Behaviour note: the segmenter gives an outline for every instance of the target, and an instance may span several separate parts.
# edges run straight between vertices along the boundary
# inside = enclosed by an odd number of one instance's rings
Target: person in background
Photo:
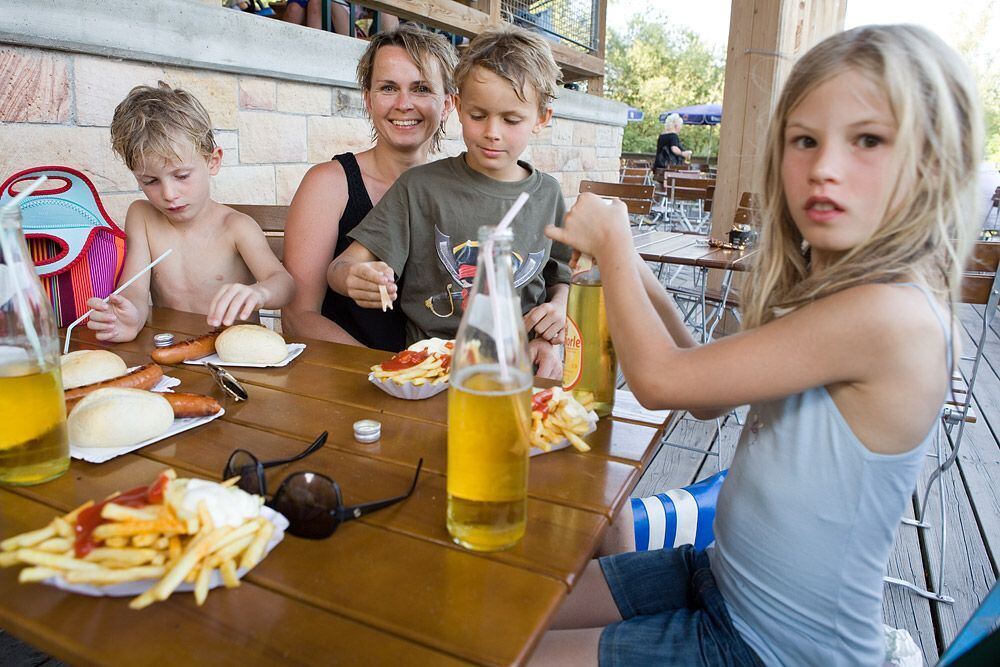
[[[296,335],[393,351],[405,348],[405,315],[398,309],[385,312],[359,306],[351,299],[329,289],[325,275],[330,262],[352,243],[348,236],[405,170],[428,161],[430,153],[437,150],[444,135],[443,124],[453,109],[454,69],[457,59],[453,47],[442,37],[408,23],[376,35],[370,42],[356,69],[366,111],[372,124],[375,146],[358,154],[346,153],[335,156],[331,161],[314,166],[306,174],[293,199],[287,216],[284,260],[298,287],[294,299],[283,311],[283,328]]]
[[[286,8],[283,17],[284,21],[317,29],[321,28],[322,16],[322,0],[287,0]]]
[[[380,307],[379,286],[385,287],[407,317],[407,343],[430,337],[452,338],[457,331],[477,264],[479,226],[497,224],[522,192],[531,196],[513,222],[514,281],[519,293],[533,361],[542,377],[562,378],[559,344],[562,340],[569,278],[569,248],[544,237],[545,225],[561,223],[565,210],[559,182],[518,158],[550,119],[559,71],[545,39],[518,27],[488,29],[473,39],[457,67],[458,111],[467,153],[414,168],[401,177],[350,236],[355,241],[330,264],[327,276],[332,288],[366,308]]]
[[[215,145],[210,118],[203,106],[190,93],[161,84],[157,87],[138,86],[116,107],[110,129],[113,148],[132,172],[146,198],[131,203],[126,216],[127,254],[120,280],[127,281],[169,248],[173,254],[107,303],[94,297],[87,302],[93,310],[87,325],[100,341],[131,342],[146,323],[151,299],[153,305],[207,315],[207,324],[213,327],[251,318],[259,308],[281,308],[293,297],[294,282],[270,248],[261,229],[253,219],[213,200],[210,195],[210,179],[221,167],[222,149]]]
[[[678,134],[683,125],[683,121],[678,113],[670,113],[664,121],[664,132],[658,137],[656,154],[654,162],[654,168],[661,169],[669,165],[677,165],[690,162],[692,151],[684,149]]]
[[[918,25],[860,27],[831,37],[812,48],[794,65],[771,119],[763,168],[760,251],[743,296],[743,331],[713,343],[696,346],[663,289],[648,277],[634,250],[625,206],[582,194],[561,228],[551,227],[548,235],[594,257],[601,267],[609,326],[624,375],[640,403],[651,409],[685,409],[701,419],[723,415],[734,405],[751,405],[715,512],[715,545],[698,554],[690,546],[612,555],[589,564],[534,655],[536,664],[679,665],[879,665],[883,664],[882,579],[900,521],[926,462],[959,355],[954,307],[979,221],[975,177],[983,148],[983,127],[974,78],[956,54],[932,33]]]

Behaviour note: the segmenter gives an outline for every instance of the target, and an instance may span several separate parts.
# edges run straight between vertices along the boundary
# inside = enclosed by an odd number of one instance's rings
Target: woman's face
[[[423,78],[421,71],[403,48],[396,46],[385,46],[376,53],[373,66],[371,89],[364,93],[365,104],[377,134],[379,143],[404,151],[414,151],[426,148],[441,124],[446,120],[453,107],[453,96],[444,92],[444,84],[439,63],[432,57],[425,67],[427,79]]]

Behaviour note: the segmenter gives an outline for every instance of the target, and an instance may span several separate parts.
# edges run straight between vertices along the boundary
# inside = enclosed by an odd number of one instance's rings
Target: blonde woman
[[[869,26],[834,35],[816,46],[794,66],[772,118],[763,170],[763,248],[745,299],[744,332],[697,347],[664,293],[634,254],[626,209],[583,194],[567,216],[565,229],[549,228],[549,235],[595,257],[600,264],[613,341],[630,387],[645,407],[685,409],[702,418],[723,414],[733,405],[751,405],[715,514],[715,545],[700,554],[688,547],[614,555],[590,564],[552,627],[575,629],[549,632],[536,654],[539,664],[565,658],[566,664],[801,665],[882,665],[882,578],[897,528],[935,434],[957,355],[952,307],[976,226],[975,172],[982,153],[982,125],[973,78],[954,52],[928,30],[914,26]]]
[[[295,194],[286,223],[284,262],[297,283],[295,298],[283,312],[283,326],[296,335],[393,351],[405,348],[405,317],[399,309],[386,312],[361,307],[327,287],[326,272],[332,259],[352,244],[347,234],[360,222],[404,171],[427,162],[431,152],[439,147],[445,121],[453,109],[455,88],[453,73],[458,58],[445,38],[410,24],[374,35],[358,64],[357,73],[365,108],[372,123],[375,147],[357,154],[345,153],[310,169]]]
[[[669,165],[677,165],[690,162],[692,151],[684,149],[678,134],[683,125],[683,121],[678,113],[670,113],[665,120],[663,133],[658,137],[656,156],[654,162],[654,168],[664,168]]]

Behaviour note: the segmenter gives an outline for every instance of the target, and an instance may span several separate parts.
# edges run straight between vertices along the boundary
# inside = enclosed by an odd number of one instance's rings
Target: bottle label
[[[581,379],[583,364],[583,339],[579,327],[571,317],[567,317],[564,347],[564,370],[563,385],[565,389],[573,389]]]

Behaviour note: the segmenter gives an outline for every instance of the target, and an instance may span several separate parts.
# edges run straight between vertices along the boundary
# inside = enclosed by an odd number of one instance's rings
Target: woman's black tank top
[[[368,347],[395,352],[405,349],[405,329],[406,319],[396,302],[397,308],[383,313],[380,309],[361,308],[350,298],[339,294],[327,287],[320,314],[337,324],[357,340]],[[361,222],[373,206],[363,181],[361,172],[355,156],[351,152],[334,156],[344,169],[348,187],[348,201],[339,223],[337,240],[334,256],[340,255],[353,241],[347,234]]]

